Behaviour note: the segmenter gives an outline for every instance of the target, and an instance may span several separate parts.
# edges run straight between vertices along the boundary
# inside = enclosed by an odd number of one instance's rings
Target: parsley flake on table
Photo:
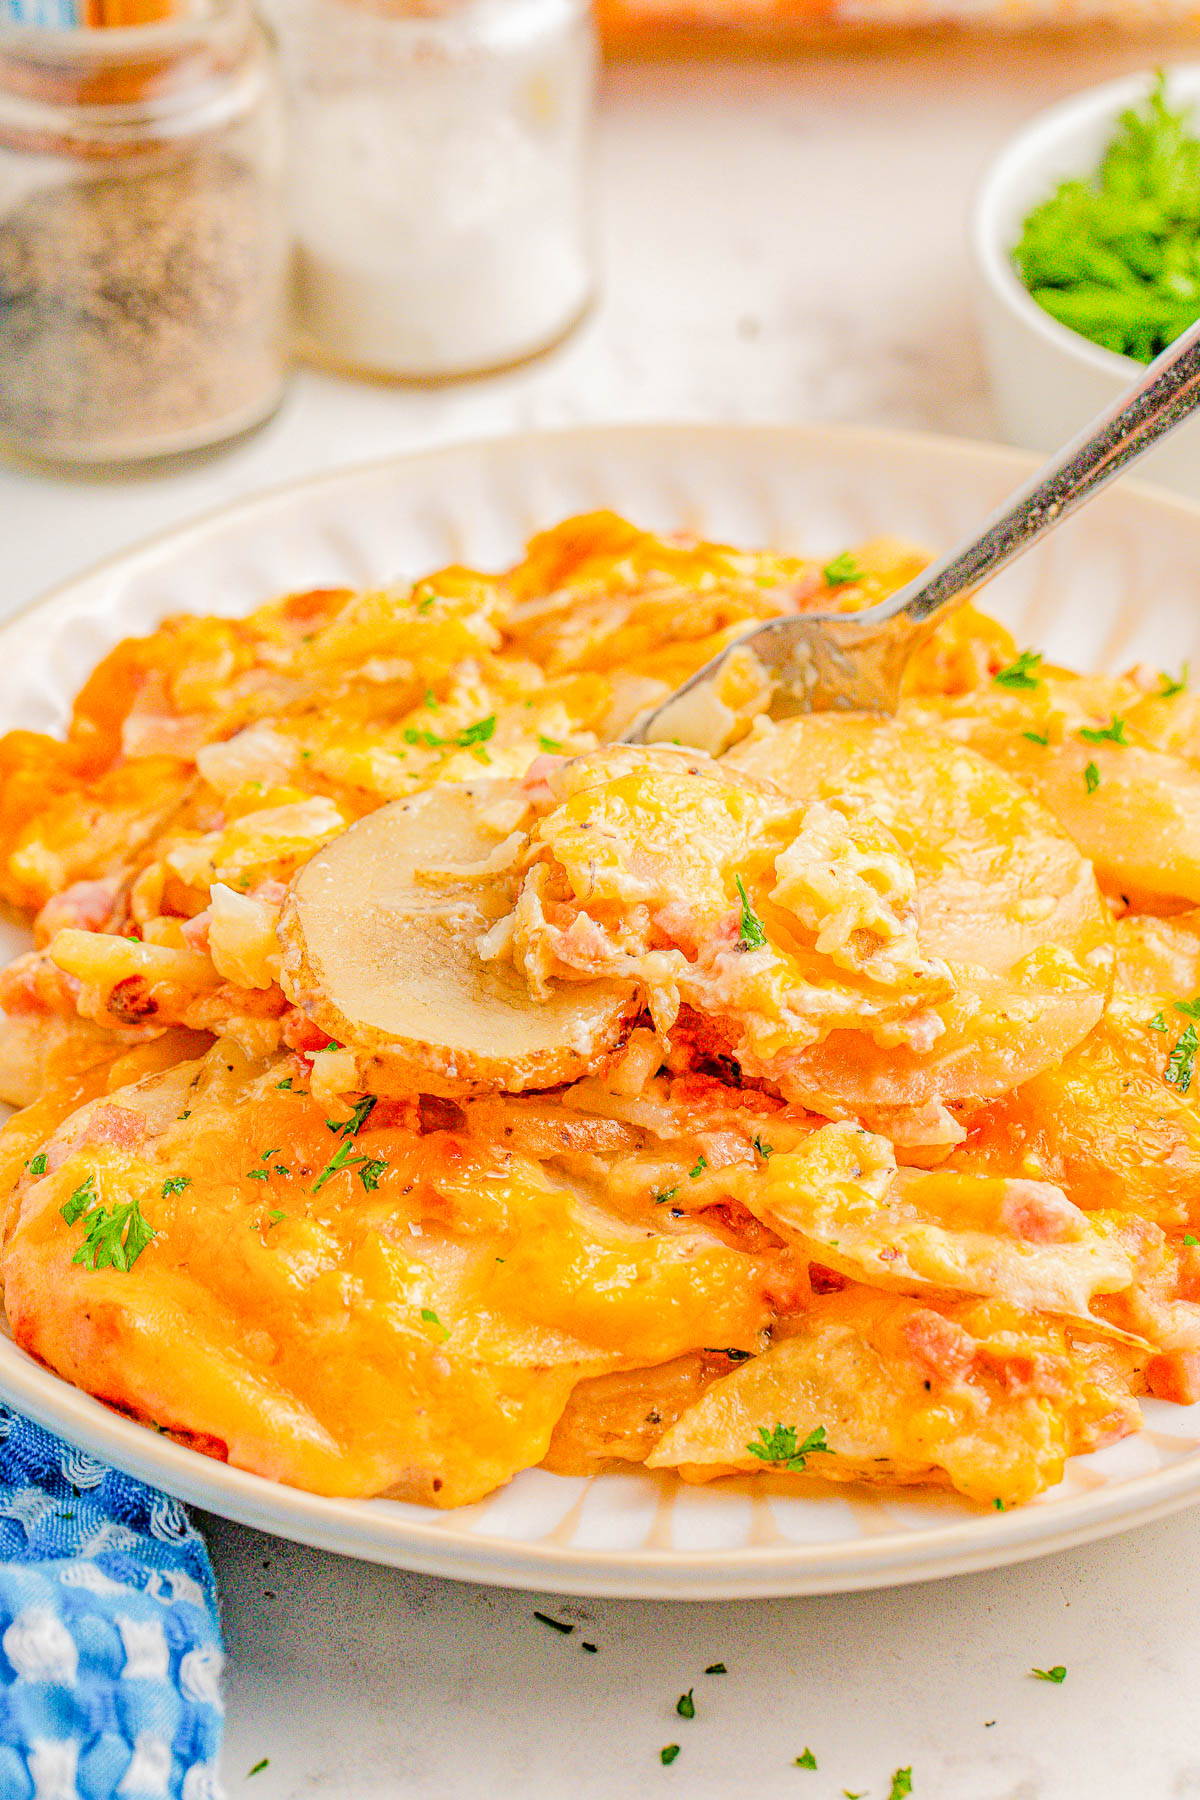
[[[45,1175],[47,1168],[47,1153],[41,1151],[28,1161],[26,1166],[30,1174],[37,1176]]]
[[[698,1158],[696,1164],[689,1172],[689,1179],[694,1180],[699,1178],[708,1168],[708,1164],[705,1156],[702,1153]]]
[[[906,1800],[912,1793],[912,1769],[909,1767],[898,1769],[893,1773],[891,1791],[888,1800]]]
[[[741,913],[739,937],[739,945],[744,949],[752,950],[765,947],[767,943],[767,936],[762,922],[752,909],[741,875],[735,876],[735,883],[741,902]]]
[[[1165,673],[1160,674],[1160,684],[1156,698],[1172,698],[1187,690],[1189,683],[1189,663],[1185,661],[1182,666],[1181,675],[1178,679],[1172,678]]]
[[[831,587],[844,585],[863,580],[865,572],[852,551],[844,551],[834,558],[824,568],[822,572],[824,584]]]
[[[161,1190],[161,1197],[165,1199],[182,1192],[192,1183],[192,1177],[181,1174],[169,1177],[163,1182]]]
[[[815,1427],[801,1442],[797,1442],[797,1428],[778,1423],[769,1431],[763,1426],[758,1427],[758,1442],[751,1442],[746,1447],[749,1452],[763,1462],[782,1467],[789,1472],[799,1472],[805,1470],[807,1457],[812,1454],[829,1452],[824,1426]]]
[[[532,1616],[537,1620],[561,1635],[571,1635],[576,1627],[572,1624],[558,1620],[543,1612],[535,1610]]]
[[[1049,1668],[1032,1668],[1030,1672],[1031,1676],[1040,1680],[1060,1685],[1066,1680],[1067,1670],[1064,1665],[1056,1665]]]
[[[680,1746],[676,1744],[670,1744],[663,1747],[660,1752],[660,1760],[663,1765],[671,1765],[680,1754]]]
[[[689,1720],[694,1719],[695,1715],[694,1690],[690,1689],[678,1697],[675,1709],[678,1715]]]
[[[1195,1054],[1200,1047],[1200,1038],[1194,1024],[1189,1024],[1176,1043],[1171,1052],[1164,1070],[1164,1080],[1182,1093],[1188,1093],[1193,1078]]]
[[[704,1673],[707,1675],[723,1675],[728,1673],[727,1667],[724,1662],[716,1662],[706,1667]]]
[[[1101,782],[1100,772],[1095,762],[1091,760],[1086,766],[1084,772],[1084,782],[1087,793],[1092,794],[1097,790]]]
[[[793,1766],[810,1770],[816,1770],[818,1766],[815,1756],[809,1747],[806,1747],[802,1753],[795,1758]]]
[[[1091,744],[1099,744],[1109,742],[1127,748],[1129,740],[1126,735],[1124,719],[1113,712],[1109,726],[1102,728],[1080,727],[1079,735],[1083,740]]]
[[[866,1800],[868,1790],[853,1791],[843,1788],[841,1792],[844,1800]]]
[[[1029,650],[1024,650],[1011,662],[995,673],[992,678],[994,683],[1010,690],[1025,691],[1034,689],[1041,685],[1040,677],[1035,673],[1042,661],[1042,654]]]
[[[248,1770],[248,1776],[253,1776],[266,1769],[269,1765],[269,1758],[264,1757],[260,1760]]]

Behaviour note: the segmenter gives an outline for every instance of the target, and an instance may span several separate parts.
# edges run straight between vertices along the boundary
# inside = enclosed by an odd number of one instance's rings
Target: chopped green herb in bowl
[[[1062,324],[1105,349],[1148,363],[1200,316],[1200,141],[1191,104],[1170,105],[1164,76],[1160,73],[1146,101],[1122,112],[1097,168],[1087,176],[1064,180],[1026,218],[1012,257],[1018,274],[1034,300]]]

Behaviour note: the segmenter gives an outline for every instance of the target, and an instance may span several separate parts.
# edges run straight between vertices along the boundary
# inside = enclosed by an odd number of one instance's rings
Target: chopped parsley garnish
[[[815,1756],[810,1748],[806,1747],[803,1753],[795,1758],[793,1766],[810,1770],[816,1770],[818,1766]]]
[[[1094,793],[1100,785],[1101,779],[1100,772],[1094,761],[1090,761],[1086,766],[1084,772],[1084,780],[1086,791],[1090,794]]]
[[[368,1157],[365,1152],[355,1154],[353,1141],[378,1103],[378,1096],[366,1095],[354,1105],[350,1117],[343,1121],[326,1119],[325,1124],[330,1131],[340,1133],[342,1141],[328,1163],[318,1177],[311,1191],[316,1194],[333,1175],[344,1170],[357,1169],[364,1187],[371,1191],[378,1187],[379,1174],[387,1167],[386,1159]]]
[[[247,1179],[268,1180],[270,1171],[267,1169],[263,1168],[261,1169],[255,1169],[247,1172]]]
[[[433,749],[443,747],[447,740],[431,730],[412,727],[406,727],[402,734],[404,742],[413,747],[422,746]]]
[[[1176,679],[1170,677],[1165,673],[1160,674],[1160,684],[1157,697],[1166,698],[1172,698],[1187,690],[1189,682],[1189,664],[1185,661],[1182,667],[1180,678]]]
[[[431,689],[427,689],[424,698],[424,704],[427,709],[432,710],[436,710],[440,707],[440,702],[435,692]]]
[[[1010,690],[1033,690],[1042,684],[1035,672],[1042,662],[1042,654],[1025,649],[1011,662],[996,672],[993,678],[994,683]]]
[[[47,1153],[41,1152],[30,1159],[26,1166],[29,1172],[36,1176],[42,1176],[47,1170]]]
[[[676,1195],[678,1191],[678,1187],[673,1187],[668,1189],[656,1191],[653,1196],[654,1204],[661,1205],[666,1203]]]
[[[76,1188],[60,1208],[61,1215],[68,1226],[73,1226],[87,1210],[95,1205],[97,1198],[94,1173],[89,1173],[82,1184]]]
[[[669,1765],[673,1763],[680,1753],[680,1746],[676,1744],[670,1744],[663,1747],[660,1752],[660,1760],[663,1765]]]
[[[852,551],[845,551],[830,561],[823,569],[823,580],[827,586],[834,587],[862,580],[866,574]]]
[[[543,734],[538,734],[537,741],[540,749],[546,753],[561,753],[564,749],[563,743]]]
[[[1196,264],[1197,225],[1194,195],[1200,190],[1200,145],[1191,124],[1191,106],[1169,106],[1163,74],[1141,104],[1122,110],[1086,173],[1058,181],[1049,196],[1027,213],[1013,258],[1018,275],[1036,303],[1063,325],[1108,350],[1147,363],[1198,318]]]
[[[1151,1020],[1147,1021],[1147,1029],[1161,1033],[1167,1033],[1168,1027],[1163,1012],[1160,1010]]]
[[[1182,1093],[1187,1093],[1193,1079],[1195,1054],[1200,1047],[1200,1037],[1194,1024],[1190,1024],[1178,1039],[1169,1056],[1164,1072],[1164,1079]]]
[[[765,1463],[780,1466],[790,1472],[804,1471],[808,1455],[829,1451],[824,1426],[815,1427],[801,1443],[797,1441],[797,1427],[777,1424],[769,1431],[761,1425],[758,1429],[758,1442],[751,1442],[746,1446],[749,1453]]]
[[[893,1773],[891,1791],[888,1800],[906,1800],[912,1793],[912,1770],[911,1766],[904,1768],[898,1769]]]
[[[698,1179],[700,1175],[708,1169],[708,1165],[705,1156],[701,1153],[695,1165],[689,1172],[689,1179],[693,1180]]]
[[[272,1209],[268,1214],[268,1229],[281,1222],[285,1219],[287,1215],[285,1211],[277,1209]]]
[[[1056,1665],[1049,1668],[1033,1668],[1030,1672],[1034,1678],[1060,1685],[1065,1681],[1067,1670],[1064,1665]]]
[[[1173,1009],[1193,1020],[1200,1020],[1200,999],[1189,1001],[1177,1001],[1173,1003]]]
[[[678,1715],[689,1720],[694,1719],[695,1715],[694,1690],[690,1688],[678,1698],[675,1709]]]
[[[311,1191],[314,1195],[337,1173],[367,1164],[370,1160],[365,1153],[354,1154],[354,1144],[351,1138],[347,1137],[342,1140],[334,1154],[318,1176]]]
[[[422,1322],[434,1328],[440,1335],[441,1342],[449,1339],[450,1333],[434,1310],[426,1307],[421,1309],[421,1315]]]
[[[291,1077],[288,1077],[275,1084],[278,1090],[291,1091],[293,1086],[293,1081]]]
[[[534,1610],[533,1617],[556,1632],[563,1635],[570,1635],[575,1629],[574,1625],[556,1619],[551,1616],[540,1611]]]
[[[84,1215],[85,1241],[72,1256],[72,1264],[96,1270],[110,1267],[127,1274],[156,1234],[141,1213],[139,1201],[135,1199],[115,1205],[110,1212],[102,1205],[95,1205]]]
[[[724,1662],[717,1662],[706,1667],[704,1673],[707,1675],[723,1675],[728,1673],[727,1667]]]
[[[253,1776],[269,1767],[269,1759],[264,1757],[249,1769],[248,1776]]]
[[[1049,744],[1049,732],[1040,734],[1030,730],[1026,730],[1022,734],[1025,739],[1042,747],[1047,747]]]
[[[993,1501],[993,1506],[995,1510],[1002,1512],[1006,1510],[1005,1502],[1002,1498],[997,1496]]]
[[[1200,1242],[1196,1235],[1187,1232],[1182,1239],[1184,1245],[1190,1247],[1196,1247]]]
[[[852,1791],[844,1788],[841,1792],[844,1800],[866,1800],[867,1790]]]
[[[751,907],[741,876],[737,874],[735,882],[741,903],[741,914],[739,940],[741,947],[745,949],[756,949],[764,947],[767,942],[766,932],[761,921]]]
[[[436,592],[427,592],[419,599],[416,610],[419,615],[426,615],[432,608],[437,597]],[[421,584],[413,590],[413,599],[422,592]]]
[[[1124,719],[1113,712],[1109,726],[1102,728],[1081,727],[1079,733],[1080,737],[1088,743],[1095,744],[1110,742],[1124,747],[1128,745]]]
[[[493,737],[496,727],[496,715],[492,714],[464,728],[457,733],[454,741],[459,748],[469,748],[485,743]]]
[[[162,1184],[161,1197],[165,1199],[181,1192],[191,1184],[192,1178],[186,1175],[176,1175],[166,1179]]]
[[[760,1134],[756,1134],[753,1143],[753,1148],[762,1160],[767,1161],[774,1153],[774,1148],[771,1144],[764,1142]]]

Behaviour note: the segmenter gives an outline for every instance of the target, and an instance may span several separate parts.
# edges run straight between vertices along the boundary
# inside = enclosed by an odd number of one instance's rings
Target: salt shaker
[[[274,409],[282,392],[287,359],[288,261],[282,85],[270,41],[245,0],[0,0],[0,445],[17,452],[67,463],[116,463],[209,445],[257,423]]]
[[[299,346],[316,359],[355,371],[424,381],[479,373],[525,359],[559,339],[585,311],[594,284],[587,201],[587,165],[595,70],[594,25],[587,0],[277,0],[275,19],[281,42],[293,126],[292,219],[295,238]]]

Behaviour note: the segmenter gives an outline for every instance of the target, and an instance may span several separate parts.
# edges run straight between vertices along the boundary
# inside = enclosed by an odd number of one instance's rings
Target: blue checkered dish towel
[[[179,1503],[67,1445],[0,1404],[0,1800],[221,1800],[217,1763],[223,1718],[219,1682],[223,1660],[214,1581],[204,1543]]]

